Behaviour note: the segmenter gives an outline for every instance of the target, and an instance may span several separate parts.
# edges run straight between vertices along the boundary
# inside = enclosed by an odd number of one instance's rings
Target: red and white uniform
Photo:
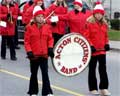
[[[85,29],[85,25],[87,17],[89,17],[91,13],[90,11],[86,11],[86,13],[80,12],[77,14],[76,15],[73,9],[72,12],[71,10],[68,14],[61,16],[59,16],[59,20],[61,21],[62,20],[66,20],[68,22],[70,29],[71,32],[75,32],[78,33],[83,34],[83,33]]]
[[[25,19],[25,15],[26,11],[30,8],[31,5],[28,3],[26,3],[23,8],[22,16],[22,20],[23,24],[26,24]]]
[[[92,54],[94,56],[99,55],[107,53],[106,52],[102,50],[106,50],[104,48],[106,44],[109,44],[108,35],[107,31],[108,33],[108,27],[107,23],[104,18],[104,17],[103,18],[103,20],[101,22],[95,19],[94,14],[99,13],[103,15],[104,16],[104,14],[105,12],[103,7],[100,2],[96,2],[96,5],[93,11],[93,16],[89,17],[87,20],[86,29],[85,34],[84,34],[90,43],[91,46],[94,46],[97,51]],[[101,50],[103,51],[98,51]]]
[[[52,25],[52,32],[55,33],[62,35],[66,34],[65,33],[66,22],[61,20],[62,21],[58,21],[56,25],[56,26],[53,27]],[[66,7],[61,6],[57,6],[53,4],[52,4],[50,8],[48,9],[52,9],[50,10],[54,11],[54,15],[60,15],[58,16],[63,15],[67,14],[68,10],[68,8]]]
[[[6,5],[0,5],[0,20],[5,21],[7,23],[7,27],[6,28],[0,27],[1,35],[3,35],[7,36],[5,35],[10,36],[14,36],[15,34],[15,23],[17,19],[18,15],[17,13],[16,6],[14,5],[9,7],[9,10]],[[11,22],[7,20],[7,14],[9,13],[8,10],[12,13],[12,22],[13,20],[12,24]]]
[[[40,56],[47,57],[48,52],[48,48],[53,48],[53,43],[54,41],[52,37],[52,33],[49,25],[46,24],[42,26],[39,28],[38,28],[36,24],[32,24],[34,25],[28,25],[26,29],[24,41],[25,48],[27,52],[28,52],[32,51],[35,56]]]
[[[27,9],[25,13],[24,15],[23,13],[24,17],[23,15],[24,19],[23,17],[23,23],[28,24],[29,24],[29,23],[33,16],[33,10],[35,6],[36,5],[33,5]]]
[[[108,36],[107,32],[108,28],[106,23],[102,24],[100,22],[96,22],[92,23],[93,22],[87,22],[87,27],[85,33],[86,38],[87,38],[90,43],[90,45],[95,47],[96,50],[99,50],[104,49],[105,44],[108,44],[109,42],[108,43],[109,39],[108,41]],[[105,51],[98,51],[92,54],[93,56],[103,54],[105,54]]]
[[[33,4],[30,6],[26,5],[23,13],[23,23],[25,24],[29,24],[29,23],[33,17],[33,13],[34,7],[38,4],[36,3],[40,1],[43,2],[43,0],[34,0],[34,4]]]

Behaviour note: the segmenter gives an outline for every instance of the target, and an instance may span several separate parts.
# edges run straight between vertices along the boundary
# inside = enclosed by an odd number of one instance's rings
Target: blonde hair
[[[93,14],[92,16],[91,16],[87,18],[87,22],[94,23],[96,22],[96,20]],[[103,24],[104,24],[108,25],[107,20],[105,18],[104,16],[100,22]]]

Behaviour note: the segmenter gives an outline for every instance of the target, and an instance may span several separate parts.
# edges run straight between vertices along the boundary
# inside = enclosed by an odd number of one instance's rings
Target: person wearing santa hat
[[[38,81],[37,77],[38,71],[39,66],[40,66],[42,75],[42,96],[53,96],[53,94],[52,90],[50,86],[50,83],[48,73],[48,57],[49,55],[52,59],[54,57],[53,48],[54,39],[53,39],[51,30],[49,25],[44,23],[44,12],[40,6],[35,6],[33,12],[33,18],[34,22],[31,23],[26,26],[26,30],[24,38],[24,44],[27,55],[27,57],[30,61],[30,68],[31,74],[29,88],[28,94],[31,96],[37,96],[38,92]]]
[[[108,90],[108,87],[109,85],[107,72],[106,65],[106,51],[109,51],[110,49],[108,37],[107,30],[108,32],[108,26],[107,22],[104,17],[105,12],[103,7],[101,3],[100,2],[96,2],[96,4],[93,10],[93,15],[91,16],[87,19],[86,30],[84,35],[88,40],[91,46],[92,55],[91,58],[89,65],[88,78],[88,82],[89,90],[92,94],[96,95],[101,93],[102,96],[107,96],[111,94]],[[100,77],[100,81],[99,85],[100,93],[98,91],[97,81],[96,74],[96,70],[97,62],[99,63],[98,70]]]
[[[91,14],[91,12],[83,8],[83,4],[81,0],[76,0],[72,3],[74,4],[74,9],[67,13],[68,14],[58,16],[59,20],[61,21],[65,20],[63,21],[67,21],[70,28],[70,32],[73,32],[83,34],[85,29],[85,26],[86,18],[90,16]]]
[[[34,3],[27,9],[23,15],[25,16],[23,16],[24,18],[24,22],[22,22],[26,25],[29,24],[33,16],[33,13],[32,15],[34,7],[38,5],[39,6],[44,10],[45,10],[44,4],[43,0],[34,0]]]

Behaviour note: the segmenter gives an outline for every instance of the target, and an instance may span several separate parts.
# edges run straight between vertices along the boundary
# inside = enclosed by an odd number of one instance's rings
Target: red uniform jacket
[[[23,12],[23,18],[24,16],[23,20],[24,18],[23,23],[28,24],[29,24],[30,21],[33,17],[33,12],[35,5],[34,4],[28,8],[25,12],[24,14]],[[45,9],[44,12],[45,17],[46,17],[57,7],[53,6],[50,6],[50,8]]]
[[[27,24],[25,20],[25,15],[26,11],[30,8],[31,5],[28,3],[26,3],[23,8],[22,16],[22,20],[23,24]]]
[[[11,36],[15,35],[15,23],[17,19],[18,14],[17,14],[16,10],[16,6],[15,5],[11,6],[10,6],[9,10],[12,14],[12,19],[13,23],[11,23],[11,22],[7,20],[7,15],[9,12],[8,11],[8,7],[7,9],[6,5],[0,5],[0,20],[5,21],[7,23],[7,27],[6,28],[0,27],[1,35],[6,35]]]
[[[23,15],[24,19],[23,17],[24,20],[23,23],[28,24],[29,24],[30,20],[34,17],[33,16],[34,5],[31,6],[26,10],[25,15],[23,12],[24,17]]]
[[[105,43],[106,44],[108,44],[108,38],[107,29],[108,31],[107,23],[101,23],[96,21],[94,22],[90,22],[92,21],[88,20],[85,33],[84,35],[88,40],[89,41],[91,46],[94,46],[97,51],[98,49],[98,51],[92,54],[93,56],[103,54],[105,54],[105,51],[99,51],[100,50],[102,50],[100,49],[104,50]]]
[[[61,16],[59,16],[60,21],[61,20],[65,20],[68,21],[68,22],[70,29],[71,32],[75,32],[78,33],[83,34],[83,33],[85,29],[85,23],[88,16],[90,16],[91,11],[90,13],[90,11],[86,11],[86,13],[80,12],[77,14],[76,15],[73,9],[72,12],[71,10],[68,14]]]
[[[47,57],[48,52],[48,48],[53,48],[53,44],[54,40],[53,39],[51,30],[49,25],[46,24],[42,26],[39,28],[38,28],[36,24],[32,24],[34,25],[28,25],[26,28],[25,36],[24,39],[24,43],[26,51],[27,52],[28,52],[32,51],[35,56],[40,56]]]
[[[22,12],[20,11],[19,4],[16,2],[14,2],[16,9],[16,10],[18,16],[22,16]]]
[[[57,22],[56,26],[52,26],[52,31],[53,33],[61,34],[61,35],[64,35],[65,33],[66,22],[65,21],[59,21]],[[55,15],[59,15],[60,16],[61,15],[67,14],[67,10],[68,10],[67,7],[63,7],[63,6],[56,6],[56,8],[52,7],[52,8],[54,8],[53,12],[54,11],[54,13]],[[55,6],[53,3],[51,6]],[[51,8],[51,7],[50,7]]]

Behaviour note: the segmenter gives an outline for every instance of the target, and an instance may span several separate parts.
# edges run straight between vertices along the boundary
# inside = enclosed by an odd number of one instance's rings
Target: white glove
[[[5,27],[7,27],[7,25],[5,21],[0,21],[0,26]]]
[[[18,20],[22,20],[22,16],[18,16],[17,20],[18,18]]]
[[[50,19],[51,22],[58,22],[59,21],[58,16],[52,16]]]

